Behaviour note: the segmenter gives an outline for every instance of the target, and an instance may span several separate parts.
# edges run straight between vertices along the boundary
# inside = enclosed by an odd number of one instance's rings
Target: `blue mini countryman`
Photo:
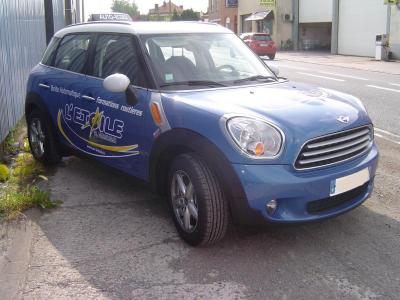
[[[27,85],[26,112],[29,141],[34,157],[46,165],[58,163],[63,155],[74,153],[83,154],[148,182],[156,192],[167,196],[173,219],[180,236],[191,245],[206,245],[220,240],[226,232],[230,217],[238,224],[289,223],[320,220],[338,215],[357,207],[371,195],[378,158],[378,151],[373,139],[373,126],[361,101],[352,96],[335,91],[297,83],[281,78],[251,51],[249,47],[230,31],[218,25],[192,22],[153,23],[149,22],[95,22],[67,27],[56,33],[48,47],[41,62],[32,71]]]

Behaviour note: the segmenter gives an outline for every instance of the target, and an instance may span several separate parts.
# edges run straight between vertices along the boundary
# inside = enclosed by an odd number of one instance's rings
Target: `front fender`
[[[177,128],[168,131],[157,138],[151,150],[149,168],[150,180],[153,190],[162,195],[166,195],[168,189],[167,184],[169,167],[176,155],[189,152],[194,152],[202,158],[217,176],[224,191],[225,196],[229,204],[234,219],[240,223],[245,223],[246,212],[253,211],[248,205],[242,185],[233,168],[229,161],[216,145],[203,136],[193,131],[187,129]]]

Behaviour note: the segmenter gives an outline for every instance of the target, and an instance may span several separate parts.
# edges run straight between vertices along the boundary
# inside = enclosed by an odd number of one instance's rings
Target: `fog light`
[[[270,200],[266,205],[266,209],[268,213],[269,214],[271,215],[276,211],[277,207],[278,204],[276,200]]]

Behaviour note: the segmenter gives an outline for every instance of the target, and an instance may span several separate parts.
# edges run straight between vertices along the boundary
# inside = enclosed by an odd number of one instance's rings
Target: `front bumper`
[[[242,185],[246,199],[236,199],[234,205],[236,211],[235,216],[241,224],[253,224],[267,221],[279,223],[289,223],[315,221],[339,215],[356,207],[366,200],[371,194],[378,161],[378,150],[375,144],[367,154],[353,160],[333,166],[312,170],[297,171],[290,165],[248,165],[234,164],[233,167]],[[336,205],[328,205],[328,208],[317,211],[310,211],[310,203],[322,199],[329,204],[331,181],[357,172],[368,167],[370,174],[370,181],[362,188],[357,190],[357,193],[352,193],[346,201],[341,201]],[[274,214],[269,214],[266,209],[266,203],[273,199],[277,200],[278,206]]]

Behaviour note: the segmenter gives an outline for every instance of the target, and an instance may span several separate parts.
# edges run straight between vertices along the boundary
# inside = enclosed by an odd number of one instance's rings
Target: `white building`
[[[400,58],[400,4],[385,4],[385,0],[296,0],[293,2],[299,6],[294,10],[298,10],[298,47],[301,49],[331,49],[331,52],[336,54],[366,56],[374,57],[375,52],[375,43],[376,35],[383,34],[389,34],[391,50],[396,58]]]

